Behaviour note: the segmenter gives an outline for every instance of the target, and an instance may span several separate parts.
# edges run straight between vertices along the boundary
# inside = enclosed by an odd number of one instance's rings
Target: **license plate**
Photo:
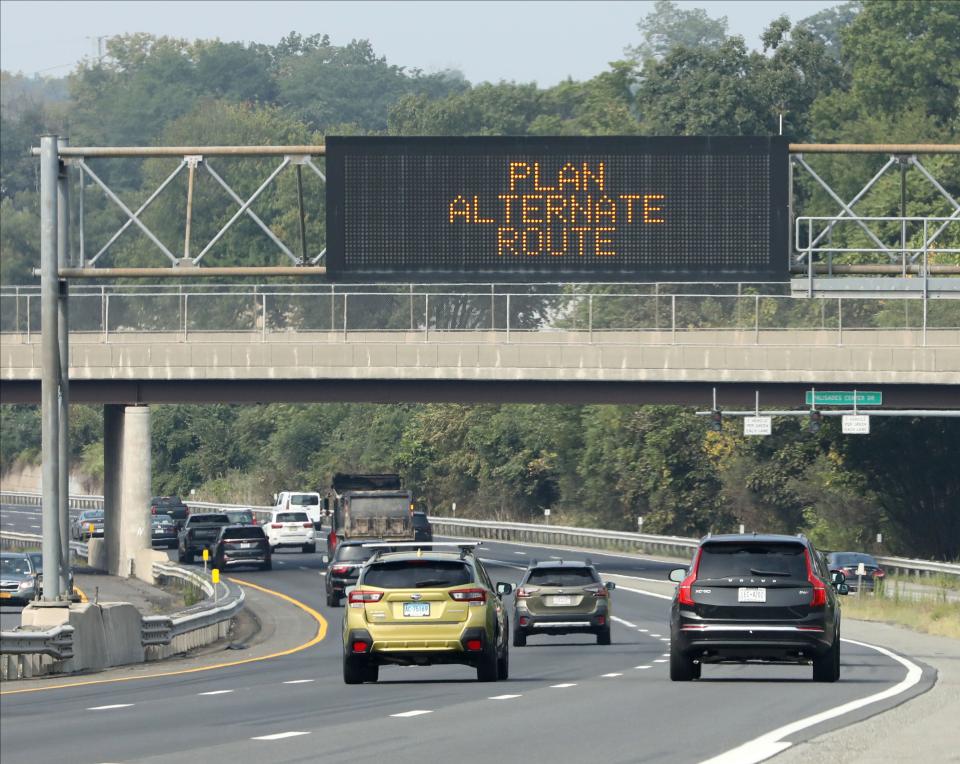
[[[0,592],[0,599],[11,598],[12,598],[12,593],[6,592]]]
[[[738,591],[738,602],[766,602],[766,588],[752,588],[740,587]]]
[[[241,549],[249,549],[254,547],[254,543],[241,543],[240,546]]]
[[[573,600],[572,596],[562,595],[554,595],[549,598],[549,604],[552,606],[569,606],[573,605]]]
[[[430,603],[414,602],[409,602],[407,603],[403,603],[403,613],[404,617],[430,617]]]

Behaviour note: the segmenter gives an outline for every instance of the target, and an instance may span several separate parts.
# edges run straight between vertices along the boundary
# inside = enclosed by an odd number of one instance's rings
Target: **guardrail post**
[[[266,342],[267,328],[267,295],[268,294],[264,293],[261,295],[262,299],[262,342]]]
[[[675,337],[676,335],[676,295],[672,293],[671,298],[671,345],[676,343]]]

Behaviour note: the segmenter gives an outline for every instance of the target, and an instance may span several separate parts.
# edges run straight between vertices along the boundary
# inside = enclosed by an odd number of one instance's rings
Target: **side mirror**
[[[513,587],[511,583],[498,582],[496,585],[496,589],[499,596],[503,596],[509,594],[513,591]]]
[[[681,583],[686,577],[688,573],[688,568],[677,568],[670,571],[669,576],[669,580],[676,583]]]
[[[844,583],[846,579],[845,575],[842,571],[836,570],[838,571],[831,571],[831,580],[834,585],[838,586]]]
[[[616,585],[615,582],[604,582],[604,586],[608,591],[612,591],[616,589]]]
[[[849,587],[846,583],[841,583],[837,586],[837,590],[840,595],[847,595],[849,592]]]

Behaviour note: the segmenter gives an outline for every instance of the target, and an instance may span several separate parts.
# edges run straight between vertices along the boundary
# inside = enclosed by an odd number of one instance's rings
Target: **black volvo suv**
[[[811,542],[803,536],[734,534],[704,537],[696,551],[691,567],[672,570],[670,579],[679,583],[673,599],[671,614],[670,677],[674,682],[700,678],[703,663],[759,661],[798,663],[812,663],[814,681],[833,682],[840,678],[840,608],[837,595],[848,592],[842,573],[831,574]]]

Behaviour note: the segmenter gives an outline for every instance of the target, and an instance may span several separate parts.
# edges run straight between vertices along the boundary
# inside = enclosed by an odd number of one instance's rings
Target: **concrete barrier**
[[[141,613],[130,603],[105,603],[100,606],[104,630],[107,660],[107,665],[114,666],[143,662],[145,652],[141,642]]]

